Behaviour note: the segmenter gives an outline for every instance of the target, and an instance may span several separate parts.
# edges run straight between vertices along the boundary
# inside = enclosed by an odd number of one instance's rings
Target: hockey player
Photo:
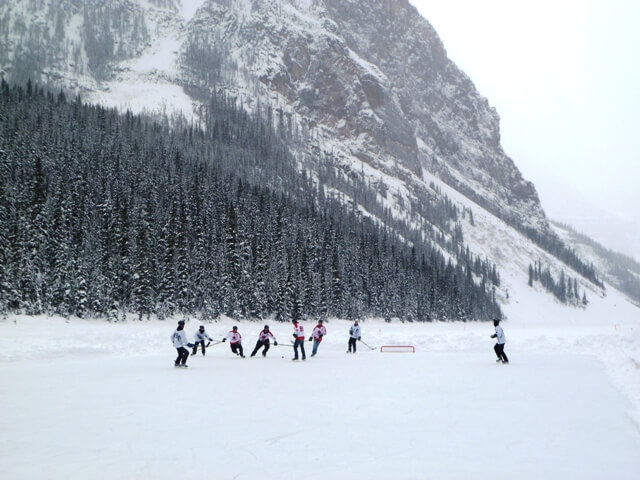
[[[237,326],[233,326],[232,330],[228,332],[226,336],[221,340],[225,343],[228,338],[230,341],[230,346],[231,350],[234,354],[238,355],[243,358],[245,358],[243,354],[243,348],[241,342],[241,336],[239,332]]]
[[[175,367],[187,368],[186,362],[189,355],[189,353],[185,346],[193,347],[193,343],[188,343],[186,333],[184,332],[185,320],[180,320],[176,329],[171,336],[171,340],[178,353],[178,357],[176,359],[174,363]]]
[[[270,331],[268,325],[265,325],[262,331],[260,331],[258,340],[254,349],[250,356],[254,357],[260,348],[264,347],[262,354],[265,358],[270,346],[270,338],[272,338],[276,347],[278,345],[275,337]]]
[[[308,341],[313,341],[313,345],[311,357],[316,356],[318,348],[320,343],[327,332],[323,324],[323,319],[319,319],[317,324],[314,328],[311,336]]]
[[[193,347],[192,355],[196,355],[198,349],[198,345],[201,344],[202,355],[204,356],[206,351],[205,340],[211,341],[213,340],[205,331],[205,326],[201,325],[195,335],[195,343]]]
[[[293,337],[295,338],[294,345],[294,358],[291,360],[298,361],[298,348],[300,348],[302,356],[302,361],[306,360],[306,355],[304,345],[304,340],[305,338],[303,325],[296,320],[292,321],[294,328]]]
[[[501,362],[508,365],[509,361],[504,351],[504,347],[506,340],[502,327],[499,325],[500,321],[499,319],[494,319],[493,323],[495,328],[495,333],[490,338],[496,338],[496,343],[494,347],[494,350],[498,358],[497,358],[496,362]]]
[[[348,349],[347,353],[352,353],[350,352],[356,353],[356,341],[361,341],[361,328],[359,325],[359,321],[355,320],[353,325],[350,328],[349,333],[350,337],[348,343]]]

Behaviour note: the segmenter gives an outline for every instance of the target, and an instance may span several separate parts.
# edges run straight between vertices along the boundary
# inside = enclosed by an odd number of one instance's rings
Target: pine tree
[[[490,262],[472,258],[455,223],[459,212],[450,199],[430,201],[429,208],[417,207],[439,229],[438,240],[450,253],[451,262],[446,262],[441,252],[375,202],[377,187],[337,174],[328,156],[311,160],[322,163],[319,171],[328,189],[346,192],[377,215],[379,222],[361,216],[341,200],[326,195],[324,186],[311,176],[298,173],[298,164],[278,137],[273,124],[238,110],[231,98],[213,97],[206,132],[193,127],[171,131],[145,118],[85,105],[78,98],[71,102],[32,86],[28,92],[0,85],[0,196],[0,238],[0,309],[59,313],[65,315],[107,315],[112,321],[134,312],[140,319],[179,313],[213,319],[222,312],[237,318],[275,317],[280,320],[320,316],[358,317],[371,315],[408,320],[490,318],[500,311],[489,285],[499,283],[499,272]],[[285,136],[295,137],[296,126],[284,119]],[[474,271],[485,283],[475,283]]]

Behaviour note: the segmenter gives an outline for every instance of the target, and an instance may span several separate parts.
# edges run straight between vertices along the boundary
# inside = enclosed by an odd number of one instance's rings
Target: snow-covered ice
[[[629,398],[624,383],[640,383],[640,367],[613,378],[617,363],[606,364],[601,357],[616,354],[621,362],[640,345],[640,332],[635,324],[567,325],[504,323],[510,366],[494,363],[492,325],[484,323],[407,324],[369,320],[363,323],[363,338],[375,351],[360,343],[357,355],[345,354],[349,321],[332,320],[318,355],[303,362],[291,362],[291,324],[269,323],[281,345],[271,347],[268,356],[241,359],[233,355],[225,343],[208,348],[206,356],[189,357],[187,370],[173,368],[175,352],[168,340],[176,321],[124,322],[13,316],[0,322],[0,470],[3,479],[172,479],[176,478],[265,479],[492,479],[497,476],[520,479],[640,479],[640,425],[637,421],[640,399]],[[239,326],[247,358],[255,344],[262,322],[233,322]],[[210,336],[221,338],[233,325],[230,319],[205,325]],[[416,353],[379,353],[380,344],[408,344],[416,346]],[[186,332],[192,336],[200,323],[188,321]],[[304,322],[308,333],[314,323]]]

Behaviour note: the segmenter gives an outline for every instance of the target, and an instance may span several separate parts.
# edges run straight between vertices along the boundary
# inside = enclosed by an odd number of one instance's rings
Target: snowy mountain
[[[627,295],[636,305],[640,305],[640,264],[631,257],[608,249],[584,234],[578,232],[570,226],[563,223],[552,221],[552,225],[558,234],[569,244],[573,245],[581,257],[590,259],[601,274],[605,281]]]
[[[0,74],[12,82],[24,83],[28,78],[80,95],[86,100],[139,112],[179,113],[196,122],[203,120],[210,95],[223,93],[249,112],[269,112],[300,166],[321,184],[318,164],[331,165],[346,182],[366,186],[375,192],[374,203],[433,244],[437,244],[455,260],[459,246],[451,231],[459,232],[474,258],[487,258],[497,265],[502,280],[495,295],[507,307],[523,287],[544,290],[539,284],[527,285],[529,266],[540,264],[557,281],[567,275],[590,300],[606,296],[591,266],[576,256],[549,226],[533,185],[525,180],[500,145],[499,119],[495,110],[478,93],[471,80],[448,59],[445,48],[431,25],[405,0],[214,0],[190,2],[184,6],[177,0],[13,0],[0,5]],[[433,203],[446,198],[463,214],[446,230],[428,215]],[[352,190],[331,187],[327,193],[343,199],[345,205],[357,205],[362,216],[376,216],[375,210],[356,197]]]
[[[140,110],[173,106],[183,111],[197,91],[222,88],[237,95],[249,109],[257,100],[283,109],[288,121],[311,132],[319,145],[332,152],[343,169],[367,177],[389,176],[403,181],[397,193],[400,198],[416,199],[411,190],[424,188],[423,170],[432,171],[502,217],[547,233],[548,227],[532,184],[523,180],[514,164],[499,147],[498,115],[477,92],[468,78],[450,61],[436,33],[408,2],[259,1],[206,1],[189,21],[172,1],[32,2],[26,0],[5,4],[2,16],[4,34],[2,68],[12,78],[33,78],[78,92],[90,100]]]

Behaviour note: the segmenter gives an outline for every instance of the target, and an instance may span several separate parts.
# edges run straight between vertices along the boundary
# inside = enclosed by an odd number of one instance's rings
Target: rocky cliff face
[[[377,66],[389,81],[389,88],[397,102],[403,117],[411,128],[404,130],[412,133],[422,147],[419,152],[420,165],[437,173],[449,182],[507,217],[509,213],[498,206],[504,202],[514,208],[514,213],[523,223],[532,220],[540,227],[544,224],[539,211],[537,195],[532,184],[523,180],[520,173],[500,147],[499,116],[478,93],[471,81],[447,58],[445,49],[435,31],[407,1],[379,0],[369,2],[326,0],[327,9],[336,21],[349,47],[367,61]]]
[[[435,175],[481,206],[510,223],[531,228],[543,236],[551,233],[533,185],[525,180],[501,148],[498,115],[478,93],[469,78],[452,63],[432,26],[405,0],[204,0],[193,17],[184,15],[178,0],[116,0],[80,2],[76,0],[17,0],[0,6],[0,74],[19,79],[30,77],[83,94],[85,98],[129,107],[171,107],[172,101],[188,111],[212,92],[223,90],[250,109],[269,105],[287,127],[305,132],[305,141],[291,146],[299,156],[311,159],[320,152],[331,157],[338,171],[380,187],[380,200],[400,217],[420,225],[419,206],[427,195],[435,195],[427,179]]]
[[[405,187],[396,193],[412,201],[416,191],[423,191],[423,171],[432,172],[481,205],[509,222],[529,226],[544,234],[548,233],[548,226],[533,185],[524,180],[512,160],[505,155],[500,145],[499,116],[478,93],[469,78],[450,61],[436,32],[406,0],[234,0],[212,0],[203,7],[189,26],[187,36],[193,44],[215,44],[225,56],[234,60],[236,72],[226,71],[225,82],[234,88],[243,83],[252,86],[246,91],[283,109],[305,127],[315,131],[322,145],[328,145],[346,169],[382,175],[400,179]],[[195,80],[187,74],[182,77],[188,82]],[[241,70],[243,81],[237,80]]]

